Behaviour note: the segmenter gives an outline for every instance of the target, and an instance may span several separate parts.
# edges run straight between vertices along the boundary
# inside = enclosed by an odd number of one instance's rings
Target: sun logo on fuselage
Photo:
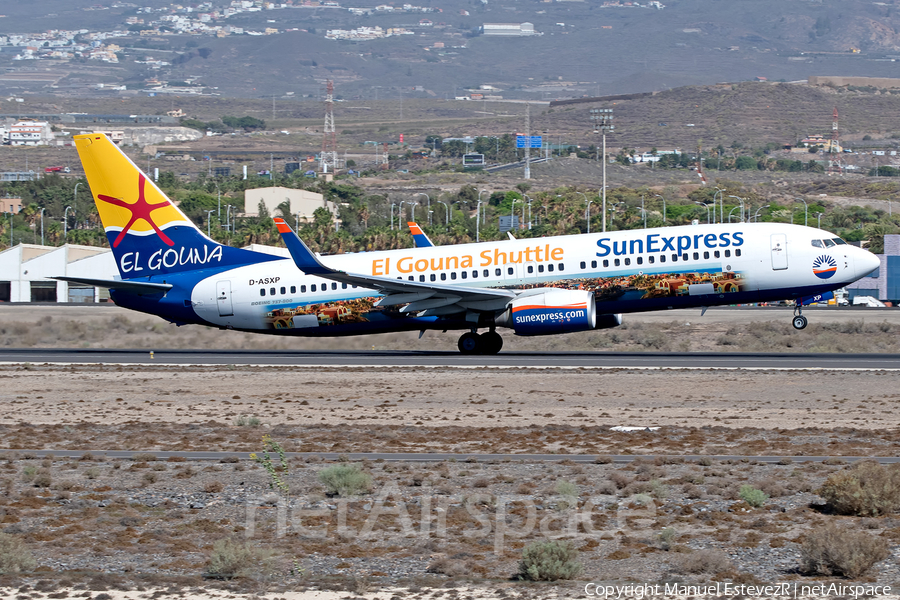
[[[151,205],[146,201],[144,192],[146,180],[144,174],[139,174],[138,189],[139,194],[137,201],[133,204],[127,203],[121,199],[101,194],[96,197],[103,201],[131,211],[131,218],[118,235],[113,243],[114,248],[118,247],[131,227],[139,220],[143,220],[150,225],[163,242],[169,246],[174,246],[174,242],[162,231],[152,219],[151,215],[154,211],[171,206],[169,201]]]
[[[837,271],[837,263],[835,259],[827,255],[819,255],[813,262],[812,266],[814,274],[821,279],[827,279],[832,277]]]

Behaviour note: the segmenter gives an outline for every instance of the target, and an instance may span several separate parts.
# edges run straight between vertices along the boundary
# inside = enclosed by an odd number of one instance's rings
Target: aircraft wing
[[[109,280],[87,278],[67,277],[62,276],[58,277],[52,277],[52,279],[74,283],[78,283],[86,285],[146,294],[165,293],[173,287],[171,284],[144,282],[140,281],[131,281]]]
[[[517,294],[514,290],[464,287],[438,284],[433,282],[421,282],[348,273],[325,266],[306,245],[281,218],[274,218],[276,225],[297,267],[304,273],[339,282],[377,290],[386,296],[377,302],[376,306],[388,306],[407,304],[400,312],[415,312],[424,311],[421,316],[436,316],[444,314],[455,314],[466,310],[481,311],[503,310]]]
[[[417,248],[426,247],[432,247],[435,245],[415,222],[408,222],[409,228],[414,240],[415,245]]]

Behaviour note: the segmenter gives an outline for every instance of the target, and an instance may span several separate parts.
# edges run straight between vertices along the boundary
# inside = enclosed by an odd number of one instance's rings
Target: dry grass
[[[849,579],[854,579],[868,572],[874,564],[890,556],[888,541],[851,527],[830,524],[813,530],[807,534],[801,546],[803,569],[810,574],[831,575],[841,575]]]

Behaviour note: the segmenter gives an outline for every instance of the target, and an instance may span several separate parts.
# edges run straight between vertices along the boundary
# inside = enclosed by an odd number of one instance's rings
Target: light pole
[[[607,210],[606,195],[606,133],[614,131],[613,118],[613,109],[609,108],[605,109],[590,109],[591,117],[594,122],[594,133],[602,132],[602,210],[603,214],[602,219],[602,231],[606,233],[606,214]]]
[[[416,202],[410,202],[408,203],[412,206],[411,213],[411,217],[412,221],[416,222],[415,211],[415,207],[416,207],[418,203]]]
[[[41,223],[41,244],[43,247],[44,243],[44,217],[43,219],[45,209],[43,208],[42,207],[40,215]]]
[[[70,209],[72,209],[74,215],[75,211],[72,207],[68,206],[65,208],[64,215],[64,244],[67,243],[67,214]],[[77,183],[76,185],[76,190],[77,188]]]
[[[728,198],[733,198],[738,200],[740,204],[741,214],[740,212],[741,217],[741,221],[743,224],[744,220],[744,200],[741,198],[733,195],[729,195]]]
[[[217,191],[217,217],[220,221],[221,215],[221,196],[219,187],[217,182],[214,181]]]
[[[210,227],[211,221],[210,214],[216,211],[213,209],[212,209],[204,211],[207,213],[207,237],[210,237]]]
[[[422,195],[426,196],[427,200],[427,207],[429,218],[429,225],[431,225],[431,216],[430,201],[430,197],[428,194],[424,193],[418,193],[414,195]]]
[[[705,203],[697,201],[693,201],[695,203],[702,206],[706,208],[707,214],[707,221],[709,225],[710,223],[710,214],[709,205]]]
[[[825,213],[819,212],[817,214],[817,227],[820,228],[821,228],[821,216]]]
[[[398,230],[402,230],[402,225],[404,214],[402,209],[404,204],[408,202],[404,201],[401,201],[398,206]]]
[[[716,220],[715,208],[716,206],[716,197],[718,196],[720,200],[721,206],[721,221],[724,222],[725,215],[724,214],[724,206],[723,193],[727,190],[716,187],[716,193],[714,194],[713,211],[712,215],[714,223]]]
[[[738,206],[734,206],[730,211],[728,215],[728,222],[731,223],[731,218],[734,210],[738,209],[740,207]]]
[[[439,203],[445,206],[445,227],[449,224],[450,212],[450,211],[449,207],[447,203],[443,201],[436,201]]]
[[[232,205],[228,204],[226,208],[226,229],[229,233],[229,235],[233,235],[233,225],[230,217]]]
[[[794,199],[795,201],[799,200],[799,201],[803,202],[805,209],[805,217],[804,226],[808,225],[808,207],[807,202],[803,199],[799,197],[795,197]]]
[[[759,212],[764,209],[769,207],[771,205],[766,205],[758,208],[754,215],[753,220],[758,223],[758,220]]]
[[[644,204],[645,200],[644,194],[642,194],[641,197],[642,202],[641,203],[641,210],[643,218],[643,227],[645,230],[647,226],[646,219],[646,212]]]
[[[663,203],[663,222],[666,223],[666,202],[664,196],[663,196],[659,194],[655,194],[655,197],[657,197],[661,199]]]
[[[390,227],[392,231],[394,229],[393,220],[393,216],[394,206],[396,206],[396,203],[392,202],[391,205],[390,217],[391,221],[390,222]]]
[[[591,218],[590,208],[593,201],[589,200],[587,203],[586,211],[585,216],[586,216],[587,228],[587,232],[589,235],[590,231],[591,223],[590,216]]]
[[[528,229],[531,230],[532,228],[532,204],[533,200],[526,196],[524,197],[527,199],[528,213]]]
[[[476,228],[478,233],[479,221],[481,217],[480,207],[482,203],[481,196],[486,190],[479,190],[478,199],[478,203],[476,209]]]

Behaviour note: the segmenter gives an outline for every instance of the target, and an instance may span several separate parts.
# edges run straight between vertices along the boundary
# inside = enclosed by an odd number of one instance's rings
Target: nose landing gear
[[[497,354],[502,349],[503,341],[502,337],[492,329],[481,335],[474,331],[465,333],[459,338],[458,347],[462,354],[471,355],[484,355]]]

